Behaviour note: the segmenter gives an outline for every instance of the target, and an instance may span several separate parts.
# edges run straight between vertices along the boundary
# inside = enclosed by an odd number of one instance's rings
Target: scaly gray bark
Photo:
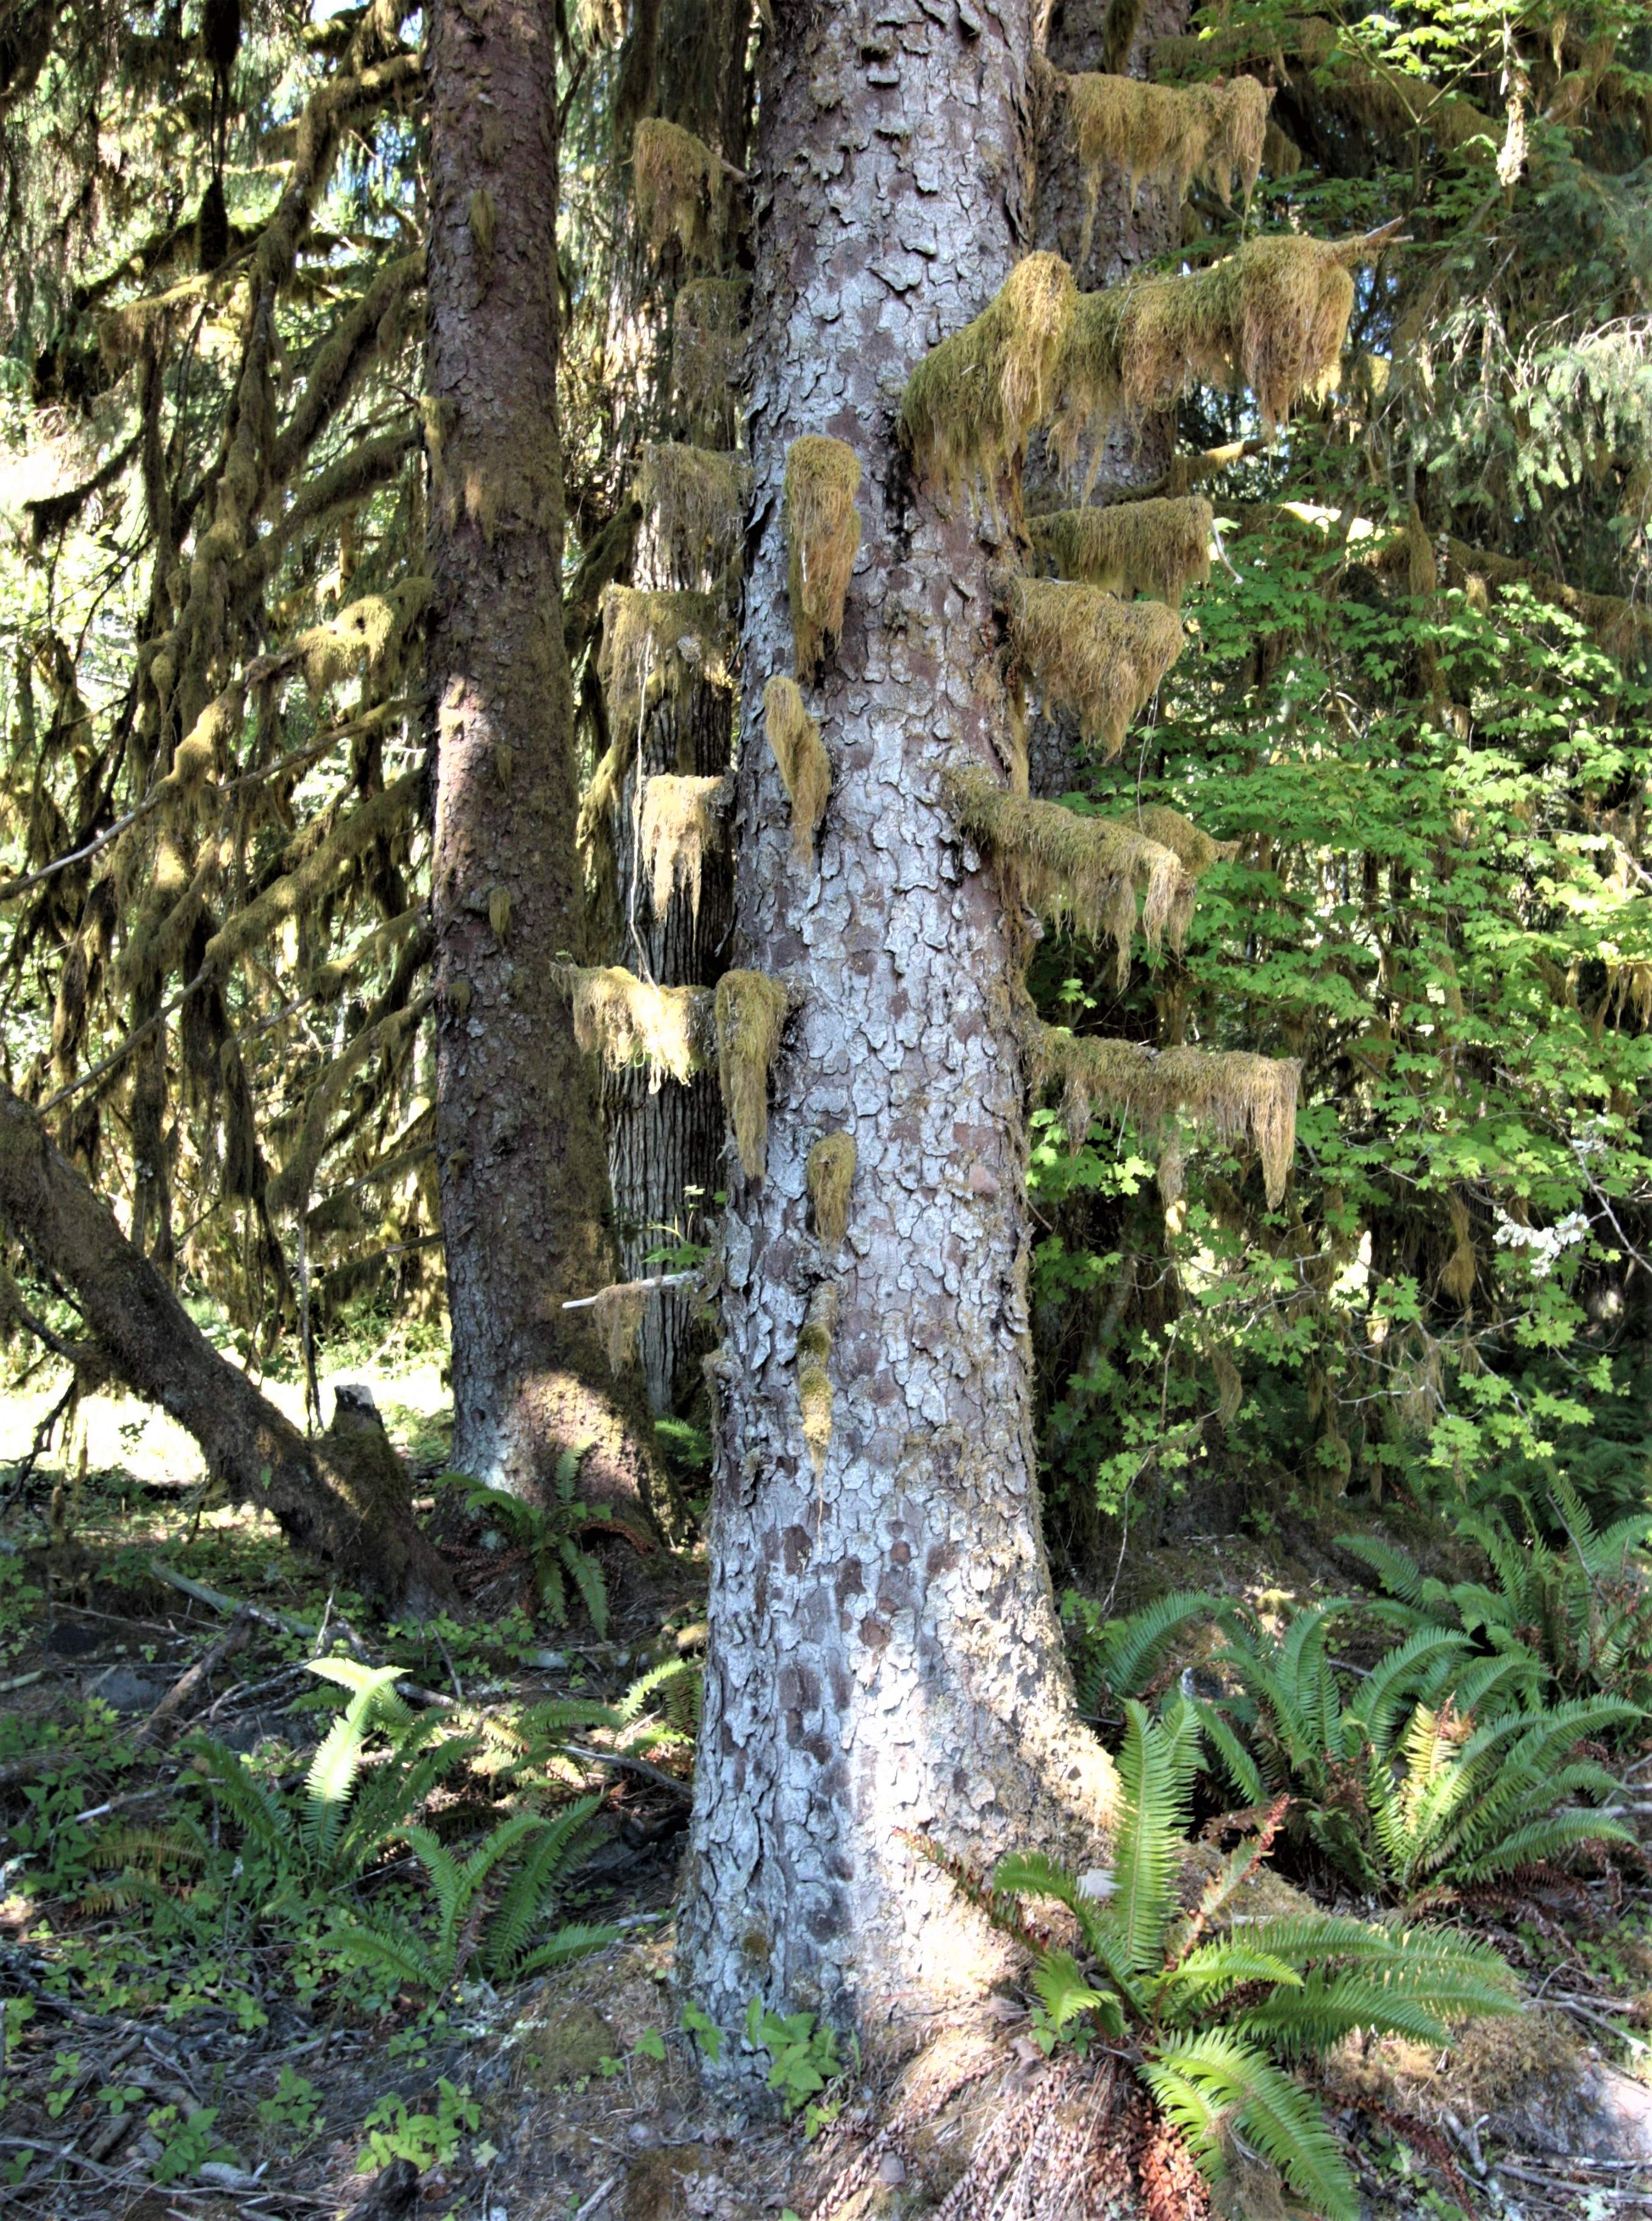
[[[892,429],[904,379],[925,351],[983,308],[1023,246],[1023,140],[1032,34],[1030,0],[864,0],[828,9],[779,6],[760,107],[752,447],[760,523],[744,636],[744,734],[759,736],[764,682],[792,667],[779,488],[787,443],[806,432],[846,440],[861,459],[863,537],[841,648],[807,696],[835,766],[816,871],[796,865],[778,771],[759,737],[742,751],[736,830],[737,962],[789,978],[801,994],[775,1069],[766,1179],[729,1170],[706,1691],[679,1956],[688,1986],[723,2026],[737,2025],[752,1995],[878,2033],[980,1981],[986,1933],[900,1831],[923,1831],[984,1862],[1034,1840],[1086,1859],[1111,1811],[1111,1767],[1075,1716],[1041,1540],[1029,1417],[1025,1104],[1014,990],[1017,963],[993,872],[958,841],[936,797],[941,767],[957,757],[1002,770],[1010,749],[1006,707],[995,677],[987,535],[914,485]],[[801,1431],[797,1346],[812,1292],[836,1279],[831,1442],[817,1480]],[[824,1255],[810,1224],[804,1167],[811,1143],[835,1129],[851,1131],[860,1153],[842,1257]]]
[[[651,1432],[635,1385],[612,1381],[587,1311],[563,1312],[563,1297],[588,1294],[617,1276],[594,1073],[573,1044],[570,1011],[554,979],[557,959],[578,953],[583,892],[573,835],[579,790],[559,584],[564,518],[555,381],[557,346],[555,11],[549,0],[495,0],[486,9],[438,0],[430,15],[431,205],[429,280],[431,614],[428,663],[439,751],[432,895],[440,986],[438,1150],[452,1332],[456,1466],[489,1483],[530,1496],[544,1487],[561,1450],[591,1443],[580,1487],[598,1500],[647,1500],[653,1476]]]

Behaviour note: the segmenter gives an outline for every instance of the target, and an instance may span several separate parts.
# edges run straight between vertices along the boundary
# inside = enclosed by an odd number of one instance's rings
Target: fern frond
[[[558,1550],[585,1605],[588,1617],[599,1641],[605,1636],[608,1617],[608,1600],[605,1580],[599,1561],[570,1536],[559,1541]]]
[[[1347,1710],[1374,1742],[1386,1742],[1397,1711],[1411,1693],[1422,1688],[1467,1648],[1467,1637],[1459,1631],[1424,1624],[1380,1660]]]
[[[1254,1807],[1267,1802],[1270,1791],[1255,1761],[1233,1728],[1223,1709],[1208,1699],[1198,1699],[1196,1702],[1200,1724],[1218,1759],[1221,1771],[1244,1806]]]
[[[473,1514],[486,1513],[517,1542],[533,1542],[543,1523],[543,1515],[529,1500],[479,1482],[470,1481],[466,1488],[466,1509]]]
[[[577,1800],[553,1820],[541,1820],[533,1848],[511,1880],[489,1923],[484,1943],[484,1960],[490,1974],[500,1979],[510,1976],[525,1951],[535,1926],[544,1916],[555,1887],[576,1863],[586,1847],[590,1821],[602,1805],[600,1794]]]
[[[191,1749],[196,1763],[247,1839],[283,1863],[291,1857],[295,1848],[291,1823],[285,1805],[257,1779],[241,1755],[215,1739],[203,1736],[195,1739]]]
[[[1186,1953],[1173,1969],[1167,1987],[1173,1998],[1185,1988],[1189,1994],[1183,2003],[1182,2018],[1188,2005],[1207,2010],[1217,1993],[1242,1982],[1265,1981],[1292,1991],[1302,1987],[1304,1977],[1282,1959],[1259,1949],[1242,1936],[1220,1936]]]
[[[1316,2102],[1260,2050],[1221,2031],[1210,2031],[1165,2046],[1139,2068],[1158,2103],[1186,2138],[1207,2179],[1217,2182],[1226,2169],[1226,2153],[1216,2124],[1223,2118],[1272,2164],[1314,2213],[1327,2221],[1357,2221],[1358,2202],[1350,2173]]]
[[[1076,1876],[1041,1853],[1011,1854],[1001,1860],[992,1872],[983,1908],[992,1918],[991,1897],[1047,1897],[1067,1906],[1076,1917],[1086,1944],[1138,2012],[1146,2011],[1147,1997],[1132,1961],[1111,1918],[1111,1910],[1083,1894]],[[1045,1941],[1035,1947],[1040,1952],[1049,1948]]]
[[[347,1879],[360,1872],[371,1857],[400,1836],[405,1824],[421,1811],[440,1782],[467,1763],[482,1746],[477,1736],[447,1736],[441,1716],[430,1712],[415,1722],[388,1760],[371,1771],[359,1784],[346,1826],[328,1862],[328,1871],[336,1879]]]
[[[1621,1821],[1588,1808],[1558,1811],[1512,1830],[1491,1849],[1459,1862],[1456,1877],[1467,1884],[1483,1882],[1542,1863],[1560,1864],[1582,1846],[1613,1842],[1634,1844],[1637,1838]]]
[[[1134,1699],[1125,1700],[1126,1733],[1117,1760],[1123,1806],[1115,1846],[1116,1891],[1097,1923],[1117,1940],[1125,1964],[1135,1973],[1144,1973],[1161,1961],[1173,1910],[1175,1868],[1187,1824],[1188,1795],[1198,1756],[1185,1739],[1174,1738]]]
[[[634,1724],[654,1700],[662,1699],[666,1715],[679,1729],[685,1726],[686,1717],[698,1724],[702,1669],[691,1661],[670,1658],[648,1671],[631,1684],[614,1709],[617,1722],[623,1726]],[[687,1707],[685,1714],[683,1699],[687,1694]]]
[[[340,1921],[329,1938],[331,1948],[355,1964],[390,1976],[408,1987],[437,1995],[447,1985],[447,1975],[431,1955],[404,1925],[393,1930],[378,1920]]]
[[[559,1930],[554,1936],[527,1955],[515,1971],[517,1980],[524,1980],[600,1949],[617,1939],[623,1930],[616,1926],[569,1924]]]
[[[1070,1953],[1059,1949],[1042,1952],[1032,1972],[1032,1982],[1053,2027],[1061,2031],[1081,2016],[1092,2014],[1107,2035],[1116,2037],[1123,2033],[1123,2018],[1119,2000],[1110,1993],[1098,1991],[1090,1984]]]
[[[541,1701],[527,1709],[520,1717],[523,1728],[551,1742],[564,1741],[567,1731],[584,1731],[594,1728],[604,1728],[616,1731],[626,1724],[623,1708],[591,1699],[557,1698]]]
[[[1390,1596],[1418,1614],[1430,1613],[1439,1607],[1440,1584],[1428,1581],[1412,1555],[1383,1538],[1345,1534],[1335,1537],[1336,1545],[1367,1566]]]
[[[1079,1699],[1084,1711],[1095,1711],[1104,1689],[1117,1701],[1139,1695],[1144,1684],[1155,1672],[1173,1639],[1189,1621],[1220,1611],[1219,1600],[1204,1592],[1176,1592],[1161,1597],[1132,1614],[1109,1623],[1102,1629],[1083,1680]]]

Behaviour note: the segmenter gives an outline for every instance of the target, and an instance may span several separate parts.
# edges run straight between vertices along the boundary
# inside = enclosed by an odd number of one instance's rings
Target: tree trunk
[[[672,0],[661,9],[634,9],[619,79],[624,96],[615,119],[619,185],[614,198],[615,254],[606,355],[614,446],[629,473],[647,441],[695,435],[673,422],[669,402],[669,304],[682,265],[673,248],[662,259],[642,236],[632,203],[628,154],[635,103],[703,138],[736,167],[743,161],[746,129],[745,50],[748,10],[734,0]],[[621,929],[615,960],[662,984],[713,985],[725,965],[732,916],[732,879],[723,856],[708,858],[698,915],[679,893],[656,916],[645,883],[638,888],[634,833],[641,776],[660,772],[720,775],[730,762],[732,704],[728,692],[698,677],[651,711],[621,798],[615,832]],[[703,1239],[726,1131],[720,1097],[709,1073],[684,1086],[651,1087],[648,1073],[634,1067],[604,1074],[601,1092],[622,1269],[629,1279],[653,1273],[648,1259],[674,1226],[692,1239]],[[664,1288],[647,1298],[639,1329],[637,1355],[651,1409],[670,1411],[695,1347],[697,1298],[689,1289]],[[711,591],[721,583],[709,563],[685,561],[644,518],[629,580],[641,588]]]
[[[842,647],[807,698],[832,759],[834,783],[813,872],[794,862],[781,781],[760,737],[743,749],[737,810],[736,962],[787,976],[801,994],[776,1067],[765,1180],[729,1173],[706,1690],[681,1949],[686,1983],[723,2026],[737,2025],[752,1995],[876,2033],[981,1981],[986,1932],[902,1831],[923,1832],[984,1863],[1029,1840],[1084,1858],[1112,1809],[1111,1766],[1075,1717],[1041,1539],[1029,1416],[1026,1103],[1015,1014],[1018,961],[993,873],[955,835],[936,797],[948,760],[1004,768],[1011,751],[1004,689],[996,683],[986,529],[915,486],[892,427],[904,379],[926,351],[985,307],[1025,241],[1020,193],[1032,1],[943,11],[886,0],[823,9],[779,7],[762,102],[753,439],[759,532],[744,638],[744,734],[760,736],[764,682],[792,666],[779,487],[788,442],[806,433],[846,440],[863,463],[863,532]],[[818,1480],[801,1430],[797,1352],[811,1295],[836,1280],[831,1436]],[[849,1131],[859,1151],[842,1255],[824,1254],[812,1229],[804,1183],[810,1146],[831,1130]]]
[[[309,1441],[212,1347],[186,1312],[160,1269],[123,1236],[108,1208],[52,1142],[38,1114],[9,1090],[0,1090],[0,1217],[46,1272],[74,1292],[101,1358],[135,1392],[165,1409],[200,1445],[210,1471],[239,1498],[267,1508],[288,1539],[397,1612],[422,1613],[456,1602],[450,1575],[438,1555],[414,1523],[406,1474],[393,1456],[362,1457],[354,1449],[347,1430]]]
[[[561,1451],[592,1445],[581,1492],[600,1501],[648,1499],[654,1474],[651,1428],[634,1386],[611,1380],[588,1311],[563,1312],[563,1298],[590,1293],[617,1277],[595,1073],[578,1049],[554,967],[579,952],[582,892],[574,837],[578,782],[559,582],[564,521],[555,385],[557,343],[555,15],[548,0],[499,0],[485,10],[439,0],[430,16],[431,207],[429,282],[431,615],[429,659],[440,767],[432,879],[440,990],[438,1150],[452,1332],[456,1466],[491,1484],[529,1496],[544,1489]]]
[[[1178,245],[1182,231],[1182,208],[1171,188],[1148,182],[1133,199],[1123,172],[1104,175],[1090,230],[1089,254],[1084,257],[1086,213],[1084,180],[1067,130],[1053,127],[1043,135],[1037,152],[1035,245],[1067,259],[1082,291],[1119,284]],[[1029,510],[1107,504],[1138,492],[1163,478],[1174,447],[1174,410],[1166,410],[1115,427],[1105,438],[1092,478],[1088,457],[1064,479],[1039,435],[1035,435],[1025,475]],[[1083,786],[1086,755],[1073,715],[1035,704],[1029,713],[1029,791],[1051,799]],[[1105,70],[1109,9],[1104,0],[1064,0],[1051,14],[1046,53],[1054,67],[1068,74]],[[1189,0],[1145,0],[1123,63],[1126,74],[1146,78],[1152,41],[1186,30]]]

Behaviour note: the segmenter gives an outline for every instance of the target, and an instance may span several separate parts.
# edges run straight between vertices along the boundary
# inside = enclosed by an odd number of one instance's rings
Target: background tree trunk
[[[981,1981],[986,1934],[899,1831],[925,1831],[986,1862],[1030,1836],[1083,1858],[1111,1811],[1111,1767],[1075,1717],[1039,1531],[1029,1411],[1024,1085],[1015,1015],[1017,960],[993,874],[958,839],[935,798],[941,766],[958,758],[1002,769],[1010,752],[983,531],[914,487],[893,427],[904,380],[923,353],[985,306],[1023,244],[1022,135],[1031,43],[1030,3],[930,15],[914,0],[867,0],[832,10],[779,7],[761,106],[752,439],[759,531],[748,605],[736,855],[737,962],[789,976],[802,994],[775,1071],[766,1179],[730,1173],[705,1704],[680,1952],[688,1986],[723,2026],[737,2025],[752,1995],[876,2031]],[[792,668],[779,487],[787,443],[804,433],[847,440],[863,462],[863,536],[841,650],[808,697],[834,764],[817,871],[793,862],[785,799],[757,708],[767,678]],[[812,1292],[837,1279],[832,1440],[817,1480],[800,1428],[797,1342]],[[823,1254],[804,1197],[808,1148],[829,1130],[852,1132],[859,1154],[842,1256]]]
[[[746,49],[749,11],[737,0],[672,0],[663,8],[634,9],[619,71],[613,125],[616,143],[615,252],[606,353],[614,435],[623,478],[635,468],[645,441],[696,437],[695,429],[673,423],[670,403],[670,308],[685,266],[673,242],[660,257],[642,235],[630,197],[629,140],[640,113],[658,114],[706,141],[736,168],[744,162],[748,100]],[[697,677],[650,712],[623,789],[614,832],[620,926],[615,960],[664,985],[714,985],[727,962],[733,910],[732,878],[724,855],[708,856],[698,916],[679,894],[656,917],[646,880],[637,886],[635,831],[640,778],[660,772],[721,775],[731,760],[732,701],[727,691]],[[603,1110],[622,1269],[628,1279],[652,1273],[648,1259],[673,1227],[702,1239],[718,1176],[725,1130],[720,1094],[710,1073],[681,1086],[651,1087],[647,1073],[633,1067],[603,1075]],[[696,1348],[696,1296],[674,1287],[648,1296],[640,1326],[637,1353],[651,1409],[669,1411]],[[637,538],[629,582],[639,588],[713,591],[721,582],[704,564],[684,562],[645,517]],[[689,1188],[700,1192],[697,1208],[685,1198]]]
[[[431,617],[429,658],[440,766],[432,881],[440,989],[438,1151],[452,1329],[456,1466],[491,1484],[529,1495],[544,1485],[561,1449],[594,1444],[580,1485],[598,1500],[649,1496],[653,1471],[650,1425],[634,1386],[610,1379],[587,1311],[563,1312],[562,1297],[591,1292],[617,1276],[595,1075],[577,1049],[554,966],[579,949],[582,890],[574,840],[578,787],[560,587],[563,495],[557,417],[556,101],[554,9],[531,0],[501,0],[482,11],[437,0],[429,29],[432,197],[429,273]]]
[[[45,1273],[72,1291],[95,1341],[92,1352],[137,1394],[160,1406],[196,1438],[211,1473],[239,1498],[268,1509],[291,1543],[318,1558],[394,1611],[420,1613],[456,1603],[451,1578],[441,1558],[414,1523],[407,1477],[392,1453],[362,1456],[348,1429],[313,1440],[307,1438],[210,1344],[185,1309],[161,1269],[122,1235],[110,1210],[51,1142],[39,1115],[9,1090],[0,1090],[0,1217]]]
[[[1035,245],[1068,260],[1081,290],[1092,291],[1118,284],[1179,244],[1182,230],[1182,205],[1170,189],[1148,180],[1132,201],[1125,176],[1110,170],[1102,176],[1086,256],[1085,178],[1064,122],[1042,132],[1037,151]],[[1168,409],[1113,428],[1104,441],[1091,485],[1088,457],[1065,476],[1057,469],[1041,435],[1035,435],[1029,456],[1024,497],[1029,511],[1080,505],[1104,506],[1155,484],[1167,469],[1174,445],[1175,412]],[[1054,798],[1082,785],[1084,757],[1074,717],[1029,704],[1028,754],[1030,792]],[[1052,66],[1068,74],[1106,69],[1109,9],[1105,0],[1065,0],[1052,11],[1046,52]],[[1145,78],[1152,41],[1186,30],[1189,0],[1146,0],[1124,58],[1124,73]]]

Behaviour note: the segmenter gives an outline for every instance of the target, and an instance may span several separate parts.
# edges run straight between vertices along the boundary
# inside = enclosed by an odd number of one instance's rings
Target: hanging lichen
[[[642,783],[639,835],[643,868],[649,878],[655,917],[662,920],[679,886],[686,892],[691,917],[698,919],[705,857],[726,846],[727,829],[726,810],[732,794],[732,778],[656,774]]]
[[[690,281],[680,288],[673,306],[672,357],[672,398],[678,420],[688,437],[710,447],[732,447],[735,443],[739,423],[737,382],[744,346],[742,322],[748,285],[747,279],[704,278]]]
[[[828,1281],[817,1287],[811,1294],[798,1342],[798,1383],[802,1430],[817,1479],[823,1472],[832,1434],[833,1394],[829,1367],[839,1302],[837,1283]]]
[[[292,866],[243,908],[228,917],[206,946],[202,967],[222,979],[235,961],[268,940],[286,920],[310,915],[324,903],[345,867],[374,842],[388,839],[413,816],[423,788],[423,773],[415,769],[336,817],[323,817],[305,830],[289,852]]]
[[[689,261],[705,261],[715,254],[721,228],[723,166],[716,153],[691,133],[660,116],[640,120],[632,140],[635,203],[639,226],[656,254],[674,237]]]
[[[652,523],[660,555],[679,572],[718,574],[732,571],[738,563],[749,483],[748,468],[732,453],[671,442],[644,444],[635,487],[635,497]]]
[[[805,869],[813,866],[815,840],[831,788],[831,766],[817,725],[807,710],[796,682],[782,674],[769,680],[764,694],[765,732],[791,803],[793,857]]]
[[[1179,860],[1182,874],[1178,892],[1167,921],[1165,936],[1173,948],[1181,948],[1192,917],[1198,881],[1216,862],[1230,860],[1239,854],[1239,841],[1217,841],[1180,813],[1163,804],[1142,804],[1135,810],[1133,822],[1145,837],[1171,851]]]
[[[1477,1261],[1472,1237],[1470,1212],[1464,1197],[1455,1192],[1448,1197],[1448,1211],[1455,1244],[1440,1274],[1441,1290],[1460,1306],[1467,1307],[1472,1297],[1477,1276]]]
[[[328,623],[303,631],[294,642],[294,651],[302,657],[306,685],[313,697],[318,697],[332,685],[366,670],[382,679],[393,675],[412,626],[429,604],[430,580],[415,577],[388,594],[361,596],[345,606]]]
[[[1062,1117],[1072,1148],[1080,1146],[1096,1114],[1133,1118],[1148,1132],[1167,1129],[1176,1114],[1184,1113],[1225,1141],[1247,1141],[1260,1156],[1269,1207],[1281,1201],[1293,1154],[1300,1063],[1296,1060],[1267,1058],[1243,1052],[1211,1052],[1185,1046],[1161,1051],[1135,1041],[1076,1035],[1063,1029],[1037,1027],[1031,1057],[1036,1086],[1059,1081],[1062,1089]]]
[[[1584,627],[1603,654],[1624,666],[1652,654],[1652,608],[1642,602],[1580,590],[1526,562],[1449,538],[1444,542],[1444,584],[1464,591],[1471,603],[1483,607],[1511,587],[1524,587],[1534,599],[1561,610]]]
[[[698,986],[662,987],[641,980],[623,967],[588,968],[566,965],[557,968],[558,982],[570,996],[576,1042],[581,1050],[599,1054],[610,1071],[637,1065],[647,1067],[652,1087],[666,1077],[685,1082],[708,1065],[713,1023],[712,991]]]
[[[859,458],[847,442],[819,435],[804,435],[792,442],[787,450],[784,479],[784,513],[788,555],[788,588],[798,676],[812,677],[823,654],[841,635],[846,597],[861,536],[861,522],[854,503],[862,472]]]
[[[723,973],[715,989],[715,1019],[719,1076],[726,1110],[733,1129],[739,1161],[749,1179],[762,1179],[766,1169],[768,1079],[790,1006],[790,993],[785,982],[752,970],[734,969]]]
[[[961,828],[1013,870],[1020,894],[1041,915],[1056,924],[1069,920],[1095,938],[1111,935],[1116,947],[1118,985],[1128,982],[1139,893],[1143,898],[1140,923],[1149,949],[1156,953],[1187,882],[1176,854],[1123,822],[1082,815],[1059,804],[1027,799],[1008,793],[982,768],[948,768],[942,776],[942,798]]]
[[[610,1370],[616,1377],[635,1362],[643,1316],[653,1285],[646,1281],[616,1284],[598,1291],[590,1305]]]
[[[1049,413],[1079,297],[1070,268],[1055,254],[1036,253],[1017,264],[985,311],[932,350],[909,377],[902,404],[900,427],[921,473],[949,496],[981,482],[995,501],[997,480],[1017,460],[1029,435]]]
[[[1141,592],[1179,609],[1185,587],[1209,580],[1213,510],[1208,500],[1196,497],[1121,502],[1106,507],[1061,510],[1030,520],[1029,529],[1035,555],[1054,576],[1099,587],[1128,598]]]
[[[685,591],[641,590],[612,584],[604,591],[598,668],[615,744],[629,754],[647,713],[669,695],[674,697],[696,679],[727,690],[733,683],[727,656],[727,619],[716,596]]]
[[[1247,211],[1261,166],[1272,91],[1250,77],[1180,90],[1120,75],[1086,72],[1062,79],[1075,149],[1085,176],[1086,216],[1080,260],[1087,263],[1102,173],[1109,167],[1124,173],[1132,209],[1143,180],[1156,183],[1180,203],[1196,178],[1205,180],[1226,205],[1237,179]]]
[[[1264,135],[1262,151],[1262,166],[1274,178],[1283,180],[1295,176],[1304,168],[1305,158],[1301,149],[1280,126],[1270,118]]]
[[[1269,435],[1301,395],[1326,388],[1336,377],[1354,296],[1352,268],[1372,256],[1395,228],[1329,243],[1285,233],[1248,241],[1231,256],[1190,276],[1155,277],[1079,297],[1063,361],[1052,444],[1064,469],[1071,466],[1082,444],[1120,416],[1135,416],[1170,405],[1192,379],[1220,387],[1240,379],[1252,390]]]
[[[1496,151],[1499,133],[1492,119],[1469,100],[1441,89],[1422,76],[1388,66],[1359,45],[1357,28],[1339,26],[1318,16],[1288,16],[1215,26],[1198,33],[1161,38],[1153,43],[1152,62],[1155,77],[1203,75],[1211,71],[1258,70],[1288,81],[1287,62],[1311,73],[1314,99],[1352,117],[1370,133],[1392,139],[1410,141],[1419,131],[1444,151],[1461,152],[1480,140],[1486,158]]]
[[[1011,582],[1007,599],[1011,643],[1018,663],[1031,673],[1048,704],[1073,710],[1086,741],[1100,743],[1110,758],[1119,753],[1129,720],[1151,696],[1182,649],[1182,623],[1174,611],[1157,602],[1125,603],[1100,589],[1060,581],[1017,578]]]
[[[810,1147],[806,1167],[806,1185],[812,1209],[817,1236],[826,1256],[835,1259],[842,1248],[847,1231],[848,1208],[857,1161],[857,1147],[853,1136],[845,1131],[825,1135]]]

